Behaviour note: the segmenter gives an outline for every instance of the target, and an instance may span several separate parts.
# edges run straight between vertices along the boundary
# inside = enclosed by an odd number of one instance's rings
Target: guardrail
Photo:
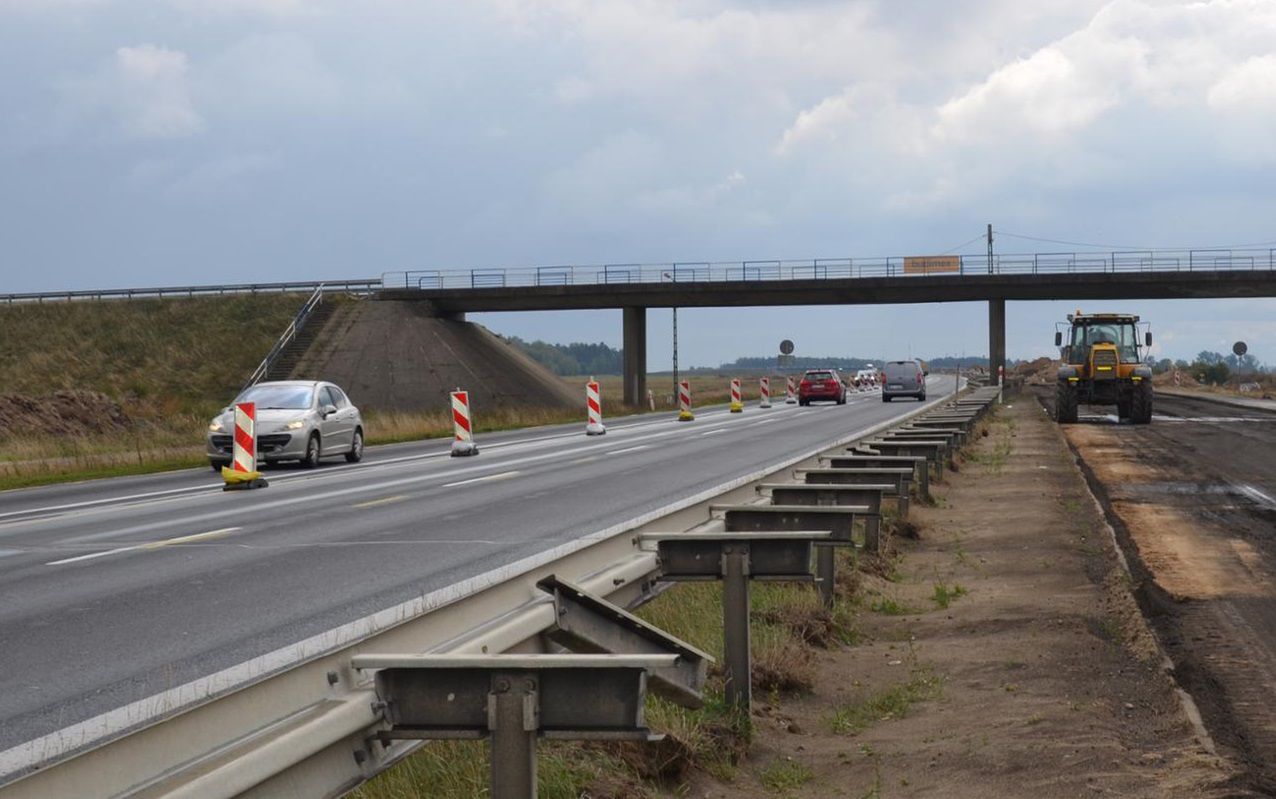
[[[257,283],[212,285],[78,290],[0,294],[0,301],[7,304],[24,303],[60,302],[82,300],[159,298],[170,297],[187,297],[233,294],[292,293],[322,290],[326,292],[365,294],[380,290],[382,286],[381,279],[359,279],[357,280]]]
[[[835,258],[727,262],[641,263],[545,266],[530,268],[489,268],[465,270],[392,271],[381,274],[382,288],[453,289],[523,286],[592,285],[626,283],[717,282],[780,280],[815,280],[882,277],[906,277],[922,279],[930,275],[1052,274],[1248,270],[1276,270],[1276,248],[1257,250],[1208,249],[1127,251],[1100,253],[1056,252],[1017,254],[973,255],[951,256],[957,268],[947,272],[915,270],[907,265],[907,257]]]
[[[262,361],[256,368],[242,388],[241,392],[266,377],[270,368],[279,357],[287,345],[291,343],[314,311],[322,303],[326,284],[318,284],[313,292]]]
[[[618,525],[404,603],[0,753],[0,798],[13,799],[59,796],[164,797],[337,796],[392,765],[421,744],[387,735],[387,705],[378,695],[374,676],[359,666],[384,656],[408,653],[475,655],[525,651],[558,622],[554,598],[539,587],[553,575],[621,607],[632,607],[653,596],[663,571],[656,552],[644,547],[637,532],[678,511],[696,507],[817,456],[825,450],[865,440],[939,406],[969,407],[943,398],[922,405],[909,414],[864,429]],[[982,391],[984,406],[996,397],[996,389]]]

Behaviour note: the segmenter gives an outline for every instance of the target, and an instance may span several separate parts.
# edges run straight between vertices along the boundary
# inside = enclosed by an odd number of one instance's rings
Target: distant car
[[[842,378],[835,369],[806,370],[800,382],[798,396],[799,404],[804,406],[808,405],[813,401],[832,401],[838,404],[845,404],[847,387]]]
[[[214,471],[231,464],[234,427],[234,404],[253,401],[256,406],[257,457],[263,462],[297,461],[305,468],[314,468],[322,458],[341,455],[350,463],[361,461],[364,450],[364,428],[360,412],[336,384],[319,381],[271,381],[256,384],[246,389],[208,425],[206,454]]]
[[[893,398],[902,396],[913,397],[921,401],[926,400],[926,380],[922,363],[914,359],[893,361],[885,363],[882,387],[882,402],[890,402]]]

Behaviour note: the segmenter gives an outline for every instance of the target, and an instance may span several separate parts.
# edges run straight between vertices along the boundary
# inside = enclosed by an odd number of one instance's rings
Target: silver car
[[[314,468],[322,457],[341,455],[352,464],[362,459],[364,447],[364,429],[360,412],[338,386],[325,381],[264,381],[247,388],[208,425],[207,456],[214,471],[231,464],[234,427],[234,404],[253,401],[256,405],[256,429],[258,460],[267,463],[294,460],[306,468]]]

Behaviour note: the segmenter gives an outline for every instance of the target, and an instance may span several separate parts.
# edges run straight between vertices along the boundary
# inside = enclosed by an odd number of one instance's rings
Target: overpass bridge
[[[426,302],[435,315],[461,318],[468,312],[621,309],[623,314],[624,402],[638,405],[646,396],[646,312],[647,308],[897,304],[982,301],[988,303],[990,364],[994,379],[1005,360],[1005,304],[1007,300],[1100,300],[1276,297],[1276,249],[1250,250],[1199,250],[1092,253],[1041,253],[1013,255],[951,256],[943,263],[948,272],[915,271],[907,258],[838,259],[540,267],[532,269],[427,270],[385,273],[381,281],[381,298]]]

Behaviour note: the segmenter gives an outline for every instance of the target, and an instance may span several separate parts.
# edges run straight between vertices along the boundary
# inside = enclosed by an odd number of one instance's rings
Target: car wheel
[[[926,401],[926,394],[921,392],[918,396],[918,400],[922,402]]]
[[[210,460],[209,463],[211,470],[215,473],[219,473],[224,464],[220,461],[216,461]]]
[[[320,456],[320,437],[318,433],[312,433],[308,440],[305,455],[300,462],[302,468],[310,469],[314,468],[319,464]]]
[[[350,451],[345,456],[346,461],[352,463],[357,463],[363,458],[364,442],[363,433],[361,429],[356,428],[353,437]]]
[[[892,398],[890,396],[883,394],[882,399],[884,403],[888,403],[891,402]]]

